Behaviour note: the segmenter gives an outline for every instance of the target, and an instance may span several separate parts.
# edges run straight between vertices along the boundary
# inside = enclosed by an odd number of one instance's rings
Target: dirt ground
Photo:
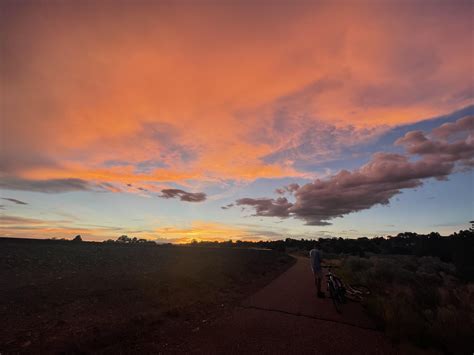
[[[193,335],[202,324],[211,323],[228,315],[241,301],[261,288],[292,265],[295,260],[286,255],[266,250],[149,246],[57,241],[17,240],[2,238],[0,242],[0,317],[2,324],[0,335],[0,350],[1,354],[15,352],[99,352],[112,353],[142,349],[153,351],[166,348],[169,343],[181,342],[183,334]]]

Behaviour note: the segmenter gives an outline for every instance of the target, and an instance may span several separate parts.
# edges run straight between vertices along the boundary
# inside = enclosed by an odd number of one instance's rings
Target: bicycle
[[[353,284],[354,285],[350,285],[346,286],[346,298],[352,301],[359,302],[363,302],[371,293],[370,289],[368,287],[363,285]]]
[[[335,266],[326,266],[325,268],[329,271],[326,275],[327,281],[327,289],[329,293],[337,312],[340,313],[342,312],[341,305],[346,302],[345,295],[346,291],[344,286],[341,280],[335,275],[330,271]]]

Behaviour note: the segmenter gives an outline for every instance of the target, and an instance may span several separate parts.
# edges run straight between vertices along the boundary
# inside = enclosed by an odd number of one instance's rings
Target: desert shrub
[[[436,310],[435,316],[431,328],[431,332],[433,339],[437,339],[441,347],[443,347],[445,351],[453,353],[468,353],[470,344],[472,345],[473,334],[472,327],[472,308],[456,307],[451,304],[450,305],[439,307]]]
[[[372,284],[388,284],[392,283],[399,269],[399,265],[395,262],[389,258],[376,258],[373,267],[369,270],[370,278]]]
[[[425,309],[435,309],[439,304],[440,300],[440,296],[437,287],[431,284],[420,283],[418,286],[414,288],[414,302],[418,305]]]
[[[453,264],[442,261],[437,257],[426,256],[428,257],[420,257],[418,261],[419,265],[417,271],[426,273],[431,274],[435,274],[441,272],[449,273],[450,274],[454,274],[455,268]]]
[[[416,343],[419,343],[423,341],[425,337],[425,325],[423,317],[419,313],[414,302],[412,295],[403,292],[397,294],[396,297],[391,298],[389,304],[385,303],[384,306],[384,320],[387,332],[391,337],[399,341],[406,339]]]
[[[366,271],[371,267],[372,267],[372,263],[369,259],[351,256],[346,259],[347,268],[348,266],[351,270],[355,272]]]
[[[405,257],[402,259],[404,259],[402,264],[401,266],[403,270],[406,270],[411,272],[415,272],[418,268],[418,263],[415,258],[409,257]]]
[[[420,347],[434,347],[444,352],[461,353],[469,350],[472,343],[474,324],[474,285],[461,282],[455,276],[456,270],[454,265],[442,261],[436,257],[396,256],[373,256],[368,259],[353,257],[347,257],[342,261],[341,276],[348,282],[363,283],[371,288],[372,294],[364,303],[367,312],[386,333],[395,341],[408,341]]]

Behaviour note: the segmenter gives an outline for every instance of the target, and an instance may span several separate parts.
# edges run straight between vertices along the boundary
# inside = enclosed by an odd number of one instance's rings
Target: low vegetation
[[[390,256],[373,256],[366,258],[351,256],[344,258],[341,264],[340,275],[346,282],[369,286],[372,292],[372,296],[368,297],[364,304],[369,314],[376,319],[380,327],[384,329],[391,338],[399,342],[409,342],[420,347],[428,348],[435,348],[446,353],[470,353],[472,349],[472,339],[474,339],[474,284],[461,281],[456,275],[456,268],[454,264],[441,261],[438,257],[423,257],[396,255]]]
[[[347,239],[335,237],[329,238],[318,238],[326,257],[339,257],[343,255],[353,255],[362,257],[368,255],[397,255],[430,256],[438,257],[443,262],[454,263],[457,276],[466,281],[474,281],[474,230],[463,230],[445,237],[435,232],[426,235],[409,232],[401,233],[395,236],[370,238],[364,237],[353,239]],[[252,242],[248,241],[208,242],[193,243],[198,246],[249,247],[257,247],[289,252],[306,254],[314,245],[314,239],[300,239],[288,238],[284,240]]]
[[[70,351],[74,352],[104,350],[111,352],[118,349],[139,350],[129,344],[158,343],[165,340],[174,323],[178,335],[211,317],[212,312],[220,312],[258,289],[292,264],[293,259],[283,252],[305,255],[314,245],[314,240],[289,238],[277,241],[260,241],[194,242],[186,246],[158,245],[151,241],[124,236],[101,243],[84,242],[79,235],[73,241],[0,239],[2,254],[0,261],[0,317],[4,330],[0,335],[0,350],[13,352]],[[436,233],[421,235],[414,233],[401,233],[394,237],[346,239],[338,238],[319,238],[325,260],[332,259],[341,266],[337,273],[348,283],[367,285],[373,293],[362,303],[367,311],[393,340],[448,353],[471,353],[474,336],[474,232],[470,230],[443,237]]]

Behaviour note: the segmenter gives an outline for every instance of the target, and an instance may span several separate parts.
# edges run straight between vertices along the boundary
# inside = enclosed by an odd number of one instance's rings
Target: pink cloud
[[[460,164],[468,168],[473,167],[474,147],[470,134],[466,139],[452,142],[441,142],[429,139],[421,131],[413,131],[408,133],[396,142],[401,145],[406,146],[408,155],[381,152],[374,154],[369,162],[360,168],[353,171],[343,170],[328,179],[315,181],[304,185],[294,190],[295,202],[290,202],[285,198],[272,199],[268,198],[244,198],[236,201],[237,205],[253,207],[256,216],[275,217],[285,218],[292,217],[303,220],[309,225],[328,225],[330,220],[355,212],[371,208],[376,205],[387,205],[392,197],[398,194],[403,190],[421,186],[426,179],[433,178],[444,181],[454,170],[456,164]],[[465,128],[466,119],[461,119],[449,127],[450,135],[455,130],[451,127]],[[411,160],[409,155],[421,155],[421,159]],[[434,132],[441,132],[439,127]],[[278,193],[286,190],[281,188]]]
[[[408,132],[405,136],[398,139],[395,144],[401,145],[405,147],[408,153],[421,156],[426,160],[449,162],[459,162],[463,165],[468,166],[472,166],[474,162],[474,141],[473,137],[474,127],[474,116],[469,116],[460,119],[453,123],[447,123],[433,130],[432,134],[433,138],[429,138],[422,131],[416,131]],[[452,136],[456,136],[457,140],[450,142],[446,139]],[[436,138],[442,138],[438,141]]]
[[[460,119],[455,122],[446,123],[435,129],[434,129],[432,133],[434,137],[443,139],[461,133],[468,134],[472,137],[474,130],[474,116],[467,116]]]

